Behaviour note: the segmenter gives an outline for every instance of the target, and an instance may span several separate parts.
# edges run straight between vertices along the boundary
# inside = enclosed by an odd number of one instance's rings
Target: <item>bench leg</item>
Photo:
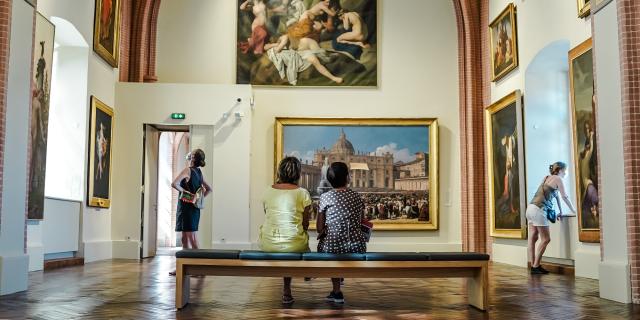
[[[469,304],[483,311],[487,309],[488,305],[489,282],[488,275],[488,265],[486,265],[476,271],[473,277],[468,279],[467,284]]]
[[[177,261],[176,264],[176,289],[175,287],[176,297],[175,306],[178,310],[183,308],[189,302],[190,284],[190,280],[189,276],[184,274],[184,268],[181,262]]]

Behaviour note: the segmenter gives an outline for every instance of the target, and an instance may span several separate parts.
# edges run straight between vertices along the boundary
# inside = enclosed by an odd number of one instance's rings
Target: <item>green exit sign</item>
[[[182,120],[186,118],[184,117],[186,117],[184,113],[172,113],[171,115],[171,119],[175,119]]]

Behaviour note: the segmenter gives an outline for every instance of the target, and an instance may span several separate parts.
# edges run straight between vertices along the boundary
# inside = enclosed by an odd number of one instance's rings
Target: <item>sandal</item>
[[[282,298],[282,303],[285,304],[291,304],[295,301],[293,297],[290,295],[283,295]]]

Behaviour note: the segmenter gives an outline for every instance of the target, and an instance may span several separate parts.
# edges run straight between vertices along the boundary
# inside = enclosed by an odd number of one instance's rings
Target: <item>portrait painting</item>
[[[505,238],[525,238],[526,232],[525,212],[526,208],[525,175],[522,114],[521,97],[519,90],[508,95],[485,109],[486,141],[488,159],[489,205],[491,229],[491,236]]]
[[[578,17],[582,18],[587,17],[590,13],[590,12],[592,5],[591,0],[577,0],[578,8]]]
[[[27,215],[28,219],[43,220],[44,207],[46,164],[50,94],[55,32],[55,26],[38,12],[36,17],[31,85],[31,110],[30,137],[31,153],[30,157],[29,172]]]
[[[114,68],[118,66],[119,51],[120,7],[120,0],[95,0],[94,27],[94,39],[93,48],[95,52]]]
[[[89,141],[89,157],[88,182],[88,206],[108,208],[110,206],[111,166],[111,155],[113,136],[113,109],[108,106],[92,95],[91,100],[90,134]]]
[[[579,230],[579,240],[583,242],[599,242],[600,219],[598,207],[599,197],[597,150],[595,108],[592,43],[590,38],[570,51],[569,58],[570,93],[574,148],[574,154]]]
[[[492,81],[496,81],[503,77],[518,66],[517,28],[516,23],[516,13],[515,6],[511,3],[504,9],[498,17],[494,19],[489,26],[491,58]]]
[[[311,220],[311,228],[315,228],[315,224],[320,196],[333,188],[326,177],[327,168],[334,162],[344,162],[350,168],[350,188],[360,194],[364,202],[364,217],[372,222],[375,230],[438,230],[438,123],[436,119],[336,119],[302,118],[277,118],[275,126],[276,137],[275,150],[275,168],[285,156],[292,156],[301,160],[302,172],[299,185],[309,191],[314,203]]]
[[[377,0],[238,0],[237,5],[236,70],[236,83],[262,86],[343,87],[376,87],[378,82],[377,39]]]

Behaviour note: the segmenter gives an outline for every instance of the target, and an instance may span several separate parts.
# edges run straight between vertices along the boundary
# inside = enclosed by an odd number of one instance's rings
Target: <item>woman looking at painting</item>
[[[312,202],[310,194],[306,189],[299,187],[298,182],[301,176],[302,166],[300,161],[294,157],[286,157],[278,164],[277,181],[265,193],[263,200],[263,205],[265,213],[265,220],[260,229],[258,242],[261,250],[265,252],[309,252],[308,236],[309,218],[312,207]],[[294,300],[291,291],[291,277],[285,277],[283,291],[282,304],[292,304]]]
[[[172,183],[171,186],[180,192],[179,199],[177,206],[176,228],[175,232],[182,232],[182,236],[181,240],[183,249],[198,249],[198,244],[196,236],[198,229],[200,217],[200,209],[196,204],[196,196],[202,188],[202,197],[206,197],[212,190],[211,186],[207,183],[200,168],[205,166],[205,153],[200,149],[196,149],[187,155],[188,166],[179,173]],[[175,270],[169,274],[175,276]]]
[[[541,259],[550,240],[549,227],[549,222],[546,212],[548,210],[553,210],[553,199],[555,199],[559,209],[558,220],[561,220],[562,214],[562,209],[560,201],[560,196],[572,212],[576,212],[567,195],[562,180],[566,175],[566,164],[562,162],[556,162],[549,166],[550,175],[546,176],[537,190],[526,211],[526,217],[528,221],[528,229],[529,233],[528,246],[528,254],[531,260],[531,274],[545,274],[550,273],[540,265]],[[537,249],[535,243],[540,240]]]

